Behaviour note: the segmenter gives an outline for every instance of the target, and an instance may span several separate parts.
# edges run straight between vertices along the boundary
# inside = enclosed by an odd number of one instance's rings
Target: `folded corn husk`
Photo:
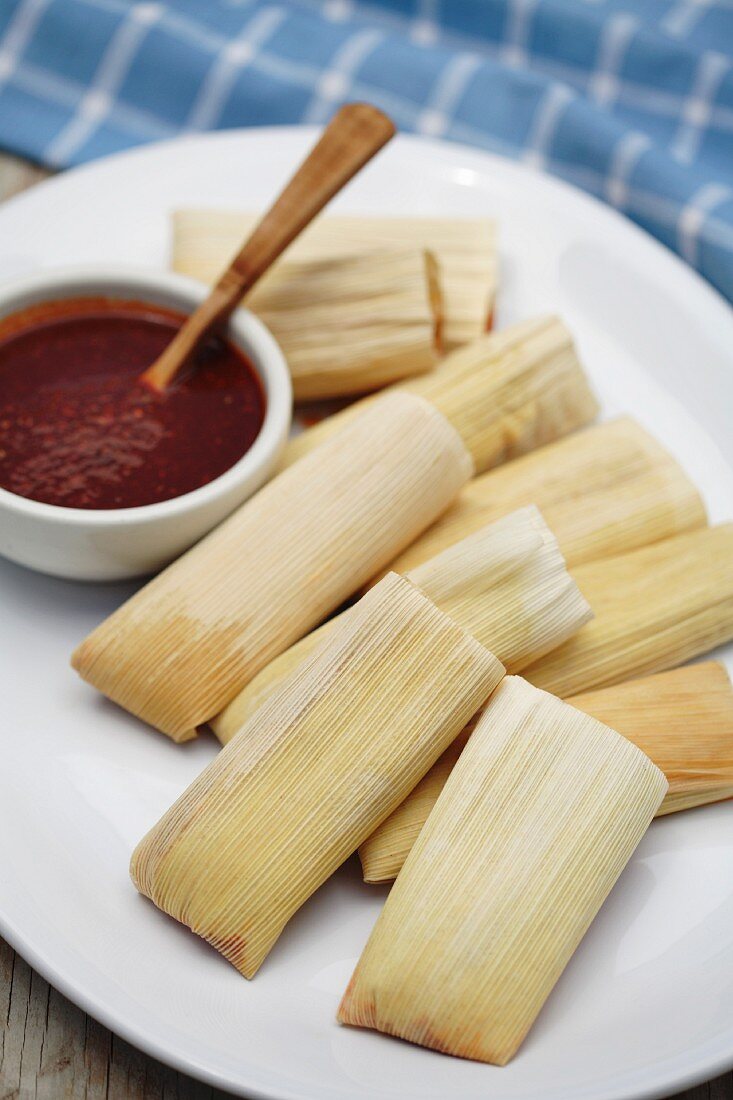
[[[697,491],[674,459],[637,423],[627,417],[591,426],[471,480],[448,511],[389,566],[396,572],[405,573],[472,532],[513,509],[529,503],[536,503],[557,538],[568,565],[613,556],[706,524],[705,510]]]
[[[122,706],[180,741],[194,736],[196,726],[217,715],[252,676],[333,610],[440,514],[471,475],[471,461],[455,431],[431,405],[409,394],[392,394],[294,468],[275,478],[203,541],[181,557],[100,625],[75,652],[71,661],[82,677]]]
[[[429,253],[412,249],[379,251],[360,257],[346,257],[327,262],[284,262],[275,266],[271,275],[253,290],[246,303],[272,331],[288,362],[295,400],[310,400],[365,393],[432,369],[437,361],[438,340],[442,319],[442,303],[435,261]]]
[[[436,255],[444,307],[443,339],[447,349],[474,340],[490,327],[497,281],[495,230],[492,221],[480,218],[386,217],[371,216],[349,217],[328,215],[319,218],[307,228],[288,250],[286,259],[273,269],[276,273],[280,264],[295,261],[323,262],[346,257],[364,257],[376,251],[395,249],[430,250]],[[174,213],[172,263],[175,270],[208,283],[215,282],[240,242],[258,220],[258,215],[218,210],[182,210]]]
[[[374,831],[361,845],[358,850],[364,881],[371,884],[387,883],[396,879],[447,782],[474,729],[475,722],[471,721],[405,799]]]
[[[479,473],[578,429],[593,420],[599,410],[574,350],[569,332],[557,318],[546,317],[523,323],[478,340],[450,354],[437,369],[417,379],[398,384],[397,388],[424,397],[443,413],[461,435]],[[324,420],[290,440],[284,452],[283,465],[290,465],[351,420],[369,402],[380,401],[383,395],[370,396]]]
[[[578,567],[572,572],[594,613],[594,618],[565,643],[523,671],[526,678],[537,685],[567,697],[609,684],[622,684],[618,692],[625,692],[629,678],[668,668],[707,651],[733,637],[733,525],[723,525],[683,535],[616,558]],[[413,793],[359,850],[365,877],[370,882],[390,881],[397,874],[460,753],[470,728],[434,767]]]
[[[686,533],[612,559],[581,565],[571,571],[592,609],[595,617],[565,644],[526,668],[523,675],[535,685],[565,698],[578,693],[616,684],[630,678],[674,667],[733,638],[733,523]]]
[[[213,945],[247,977],[254,975],[290,917],[409,791],[501,680],[504,670],[496,658],[445,615],[405,579],[391,573],[360,601],[336,631],[254,716],[140,843],[132,858],[131,874],[138,889]]]
[[[564,968],[643,835],[667,788],[665,777],[634,745],[598,722],[516,678],[507,678],[492,697],[396,882],[354,972],[338,1012],[340,1022],[373,1028],[449,1054],[504,1065],[515,1054]]]
[[[520,669],[571,636],[592,614],[567,571],[555,539],[536,507],[529,506],[485,527],[409,573],[408,578],[445,612],[494,653],[511,672]],[[253,713],[313,650],[335,631],[350,610],[300,640],[265,667],[210,724],[223,744],[230,740]]]
[[[705,511],[698,494],[676,462],[638,425],[626,418],[583,431],[471,481],[443,516],[394,561],[393,565],[425,590],[442,607],[440,595],[426,586],[419,570],[424,562],[482,527],[491,539],[491,527],[486,528],[485,521],[505,512],[513,497],[518,502],[535,499],[543,506],[543,516],[553,516],[562,550],[574,561],[585,561],[648,542],[652,543],[705,522]],[[319,632],[307,636],[261,671],[211,724],[224,743],[280,680],[292,670],[319,638]],[[495,620],[490,623],[491,634],[485,635],[472,624],[463,624],[498,655],[510,671],[521,671],[530,662],[513,650],[520,621],[509,614],[503,620],[510,635],[506,645]],[[559,643],[555,640],[544,651],[555,649]]]
[[[567,699],[568,703],[606,724],[634,743],[665,773],[670,787],[657,813],[662,815],[733,797],[733,689],[724,667],[714,661],[672,670]],[[373,884],[395,880],[472,733],[473,722],[466,728],[403,802],[359,848],[364,880]]]
[[[664,815],[733,797],[733,688],[726,669],[720,663],[712,661],[676,669],[595,692],[576,696],[569,700],[574,706],[604,722],[632,741],[664,771],[669,783],[669,791],[657,814]]]

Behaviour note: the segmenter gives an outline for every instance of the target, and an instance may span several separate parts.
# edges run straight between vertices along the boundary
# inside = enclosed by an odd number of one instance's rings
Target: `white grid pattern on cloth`
[[[549,87],[543,99],[538,106],[524,150],[521,155],[524,163],[535,169],[545,168],[548,161],[553,133],[565,109],[574,99],[572,91],[564,85],[554,84]]]
[[[381,31],[373,29],[357,30],[341,47],[335,55],[330,66],[318,76],[314,95],[303,117],[303,122],[310,124],[323,124],[332,112],[335,103],[346,98],[356,70],[385,37]]]
[[[51,74],[27,62],[20,62],[14,73],[14,83],[21,89],[49,102],[67,106],[71,109],[75,108],[84,92],[83,85],[56,74]],[[115,103],[110,109],[109,113],[116,123],[134,132],[140,133],[145,140],[163,140],[171,138],[178,132],[176,128],[162,122],[154,115],[129,105]]]
[[[598,65],[590,80],[588,92],[595,103],[606,105],[617,100],[622,84],[618,76],[618,72],[625,52],[638,25],[637,20],[627,13],[620,13],[608,21],[604,28],[599,53]]]
[[[435,137],[443,135],[450,126],[452,113],[457,103],[480,64],[480,58],[469,54],[460,54],[451,60],[440,75],[424,108],[418,117],[417,124],[418,131],[427,136]]]
[[[214,126],[239,74],[252,59],[287,16],[283,8],[275,6],[258,11],[239,35],[226,43],[217,54],[193,104],[185,126],[187,130],[200,131]]]
[[[605,196],[610,204],[620,209],[624,208],[628,201],[628,178],[633,167],[643,155],[651,146],[651,141],[646,135],[636,131],[632,131],[622,139],[615,148],[609,173],[606,181]]]
[[[494,43],[485,40],[479,41],[452,29],[440,28],[440,43],[447,48],[464,50],[473,54],[500,60],[511,67],[520,68],[526,61],[526,31],[530,12],[529,7],[521,7],[527,0],[519,0],[511,34],[519,38],[516,48],[507,48],[505,43]],[[617,101],[625,106],[671,117],[678,117],[686,98],[684,94],[645,85],[625,76],[616,83]],[[327,0],[323,8],[323,14],[334,21],[342,21],[354,17],[358,10],[363,15],[370,14],[392,29],[406,27],[409,34],[414,25],[414,20],[387,11],[378,5],[354,0]],[[542,71],[555,79],[574,85],[583,80],[587,82],[587,95],[595,102],[603,103],[602,97],[596,101],[593,78],[596,69],[591,73],[566,61],[548,57],[541,60]],[[710,123],[733,134],[733,110],[717,105],[711,105]],[[711,0],[682,0],[683,6],[710,6]],[[604,4],[606,0],[578,0],[588,6]],[[300,0],[301,5],[306,8],[316,5],[318,0]],[[537,0],[529,0],[529,5],[535,9]],[[599,88],[605,88],[602,80]]]
[[[690,34],[694,27],[706,10],[712,6],[712,0],[679,0],[670,10],[661,21],[661,25],[665,32],[673,36],[681,39]]]
[[[80,86],[57,77],[53,78],[25,62],[18,66],[16,71],[26,88],[53,101],[76,102]],[[643,215],[655,216],[666,227],[672,229],[678,227],[680,212],[678,204],[671,200],[665,200],[654,193],[637,187],[627,187],[626,191],[627,207]],[[607,176],[591,166],[565,165],[551,157],[546,158],[546,168],[580,187],[601,195]],[[452,129],[455,140],[501,152],[509,152],[510,147],[498,139],[488,140],[483,132],[467,123],[454,123]],[[128,114],[137,123],[148,128],[151,137],[168,137],[175,131],[160,125],[153,126],[150,118],[142,112],[129,108],[122,115]],[[312,87],[317,70],[303,65],[296,68],[294,75],[304,87]],[[733,249],[733,228],[713,219],[710,224],[711,236],[729,237]],[[355,96],[367,98],[371,90],[369,86],[357,83],[350,89]],[[266,73],[280,74],[277,63],[269,64],[260,58],[258,62]],[[394,109],[402,110],[406,105],[395,98]],[[722,188],[726,195],[733,195],[728,189]],[[113,111],[122,112],[118,105]]]
[[[417,13],[410,27],[410,40],[421,45],[432,45],[438,40],[440,31],[439,22],[439,9],[438,0],[418,0]]]
[[[678,219],[679,252],[693,267],[697,264],[701,230],[706,219],[716,206],[733,198],[733,191],[724,185],[713,183],[704,186],[683,208]],[[733,239],[733,227],[730,227],[730,234]]]
[[[333,22],[342,22],[352,17],[354,9],[353,0],[325,0],[323,7],[323,14],[326,19]]]
[[[280,0],[217,0],[229,16],[218,19],[214,0],[199,20],[193,7],[180,8],[166,0],[4,0],[15,7],[0,37],[0,98],[10,88],[47,107],[56,132],[32,153],[40,159],[59,165],[92,156],[109,129],[116,147],[186,131],[213,128],[249,110],[244,94],[253,96],[257,122],[267,122],[268,82],[278,82],[278,121],[291,98],[294,121],[323,122],[339,103],[349,98],[370,99],[392,114],[400,128],[463,141],[541,166],[605,199],[651,229],[693,262],[703,263],[710,250],[700,248],[703,241],[718,253],[711,276],[717,279],[724,263],[720,251],[731,252],[729,284],[733,297],[733,227],[724,168],[733,121],[730,87],[731,59],[715,49],[692,49],[684,39],[694,27],[711,37],[709,18],[720,18],[721,0],[660,0],[654,23],[647,9],[631,11],[627,0],[576,0],[582,49],[569,48],[569,0],[495,0],[490,31],[470,33],[447,0],[416,0],[411,13],[390,9],[390,0]],[[164,51],[166,42],[202,59],[205,74],[183,118],[159,113],[148,97],[135,95],[133,67],[141,49],[155,25],[155,50]],[[47,12],[54,11],[54,29],[63,24],[63,5],[111,13],[109,38],[95,60],[92,79],[75,75],[73,65],[45,67],[39,55]],[[480,95],[506,95],[506,111],[517,111],[517,128],[505,123],[493,97],[484,112]],[[344,28],[343,38],[329,30],[323,48],[309,47],[307,36],[330,24]],[[418,75],[403,87],[399,81],[399,50],[412,51],[405,69]],[[647,48],[649,83],[639,62]],[[246,67],[252,77],[238,88],[237,79]],[[560,17],[553,41],[552,18]],[[378,48],[388,40],[383,62]]]
[[[114,34],[105,52],[92,82],[83,95],[71,120],[46,150],[46,158],[51,165],[61,165],[72,156],[75,150],[81,146],[104,115],[109,113],[116,92],[122,83],[134,58],[140,42],[151,26],[162,17],[164,9],[161,3],[145,2],[132,5],[127,17]]]
[[[525,65],[527,58],[526,46],[531,17],[537,5],[537,0],[509,0],[508,23],[505,42],[501,49],[500,56],[505,63],[516,66]]]
[[[0,82],[6,81],[18,64],[18,59],[22,54],[26,46],[32,38],[41,17],[48,6],[50,0],[26,0],[17,9],[6,31],[0,51]]]
[[[712,108],[712,100],[723,78],[731,72],[732,66],[724,55],[713,52],[706,52],[701,57],[691,94],[684,104],[679,129],[672,146],[673,153],[679,160],[690,163],[694,158],[704,130],[709,121]]]

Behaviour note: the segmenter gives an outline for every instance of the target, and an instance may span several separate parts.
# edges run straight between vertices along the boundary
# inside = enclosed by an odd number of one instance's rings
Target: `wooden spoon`
[[[395,128],[389,117],[370,104],[354,103],[341,108],[329,124],[318,142],[215,285],[206,300],[191,314],[163,353],[141,376],[141,381],[160,393],[172,382],[201,340],[226,320],[241,300],[293,240],[346,184],[394,135]]]

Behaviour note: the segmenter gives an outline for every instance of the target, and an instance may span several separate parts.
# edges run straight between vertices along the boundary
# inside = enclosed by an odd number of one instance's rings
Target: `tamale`
[[[284,353],[290,371],[295,399],[302,401],[366,393],[405,378],[426,372],[436,365],[442,310],[440,292],[433,259],[425,252],[413,249],[373,252],[361,257],[346,257],[326,262],[305,261],[280,263],[251,294],[246,303],[270,329]]]
[[[358,848],[364,882],[372,884],[391,882],[396,879],[447,782],[474,729],[478,714],[467,726],[436,762],[404,800],[370,835]]]
[[[634,745],[607,727],[518,678],[507,678],[493,695],[393,887],[348,986],[337,1015],[342,1023],[370,1027],[452,1055],[503,1065],[513,1057],[581,939],[642,838],[667,788],[665,777]]]
[[[254,975],[291,916],[409,791],[501,680],[504,670],[495,657],[443,613],[405,579],[391,573],[356,605],[334,634],[271,697],[139,844],[132,858],[131,873],[136,886],[159,906],[212,944],[248,978]]]
[[[526,668],[523,673],[530,682],[563,698],[677,666],[733,638],[733,523],[727,523],[686,533],[620,556],[577,566],[571,572],[592,608],[595,617],[563,645]]]
[[[635,744],[665,773],[670,787],[658,812],[658,816],[733,797],[733,689],[724,667],[715,661],[675,669],[567,699],[568,703],[616,730]],[[397,876],[472,732],[471,722],[404,801],[359,848],[365,882],[390,882]]]
[[[733,637],[733,525],[727,524],[686,534],[622,556],[579,567],[571,572],[594,612],[594,618],[579,629],[570,640],[524,670],[524,676],[533,683],[567,697],[617,683],[617,699],[627,698],[628,678],[666,669],[706,652]],[[408,798],[359,849],[365,877],[370,882],[390,881],[398,872],[456,760],[469,731],[435,766]],[[621,732],[635,740],[630,721]],[[649,752],[663,769],[668,761]],[[595,715],[602,719],[616,717],[607,711]],[[645,726],[643,717],[638,719],[641,731]]]
[[[533,505],[519,510],[473,534],[406,575],[442,610],[495,654],[510,671],[517,671],[571,636],[592,614],[569,575],[554,537],[537,509]],[[335,630],[350,610],[301,639],[260,671],[210,724],[222,742],[227,743],[268,696]]]
[[[604,722],[635,743],[665,774],[669,783],[669,790],[657,815],[664,815],[733,797],[733,688],[725,667],[718,662],[710,661],[668,671],[595,692],[575,696],[567,702]]]
[[[418,569],[431,557],[442,569],[440,554],[460,539],[482,528],[492,537],[486,522],[505,513],[513,498],[518,503],[539,499],[544,517],[551,516],[563,551],[574,561],[585,561],[656,541],[705,523],[705,511],[697,491],[668,453],[633,420],[625,418],[586,429],[471,481],[443,516],[393,562],[394,569],[408,576],[442,607],[461,621],[461,612],[443,605],[439,593],[427,587]],[[307,636],[261,671],[211,724],[224,743],[267,694],[317,642],[318,631],[314,637]],[[507,646],[498,633],[498,622],[492,618],[488,636],[470,622],[462,623],[497,654],[511,672],[522,671],[530,662],[514,651],[512,634],[522,621],[509,614],[503,620],[510,633]],[[461,568],[454,567],[460,585]],[[555,639],[545,652],[558,647]]]
[[[585,428],[473,479],[444,514],[388,567],[403,574],[469,534],[511,510],[530,503],[537,505],[556,536],[568,565],[613,556],[706,524],[705,508],[696,489],[674,459],[633,419],[626,417]]]
[[[436,257],[444,306],[443,340],[448,349],[477,338],[490,328],[497,282],[497,262],[494,224],[486,218],[349,216],[324,215],[315,220],[293,244],[280,264],[296,261],[322,262],[348,257],[363,257],[373,252],[391,249],[429,249]],[[208,283],[214,283],[239,243],[257,222],[257,215],[223,210],[180,210],[173,214],[172,264],[175,270]],[[314,294],[312,303],[319,304]]]
[[[318,623],[424,529],[446,508],[471,474],[471,460],[454,429],[429,403],[408,394],[394,394],[350,424],[349,430],[329,440],[294,469],[277,476],[212,533],[161,573],[97,628],[76,650],[71,662],[84,679],[124,707],[180,741],[194,736],[196,726],[215,716],[262,667]]]
[[[392,387],[424,397],[443,413],[459,432],[473,458],[477,474],[581,428],[595,418],[598,407],[576,355],[569,332],[557,318],[545,317],[522,323],[468,344],[447,356],[435,371]],[[382,400],[384,393],[363,398],[291,439],[285,448],[282,465],[290,465],[350,421],[367,403]]]

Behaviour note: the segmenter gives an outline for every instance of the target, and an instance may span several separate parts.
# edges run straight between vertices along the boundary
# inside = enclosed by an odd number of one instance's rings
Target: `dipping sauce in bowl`
[[[265,419],[265,396],[259,376],[247,357],[228,340],[213,338],[203,346],[182,377],[161,396],[138,381],[140,374],[158,357],[183,322],[184,315],[157,305],[99,297],[67,299],[35,305],[0,320],[0,486],[20,496],[59,507],[106,510],[137,507],[172,499],[208,484],[233,466],[252,447]]]

